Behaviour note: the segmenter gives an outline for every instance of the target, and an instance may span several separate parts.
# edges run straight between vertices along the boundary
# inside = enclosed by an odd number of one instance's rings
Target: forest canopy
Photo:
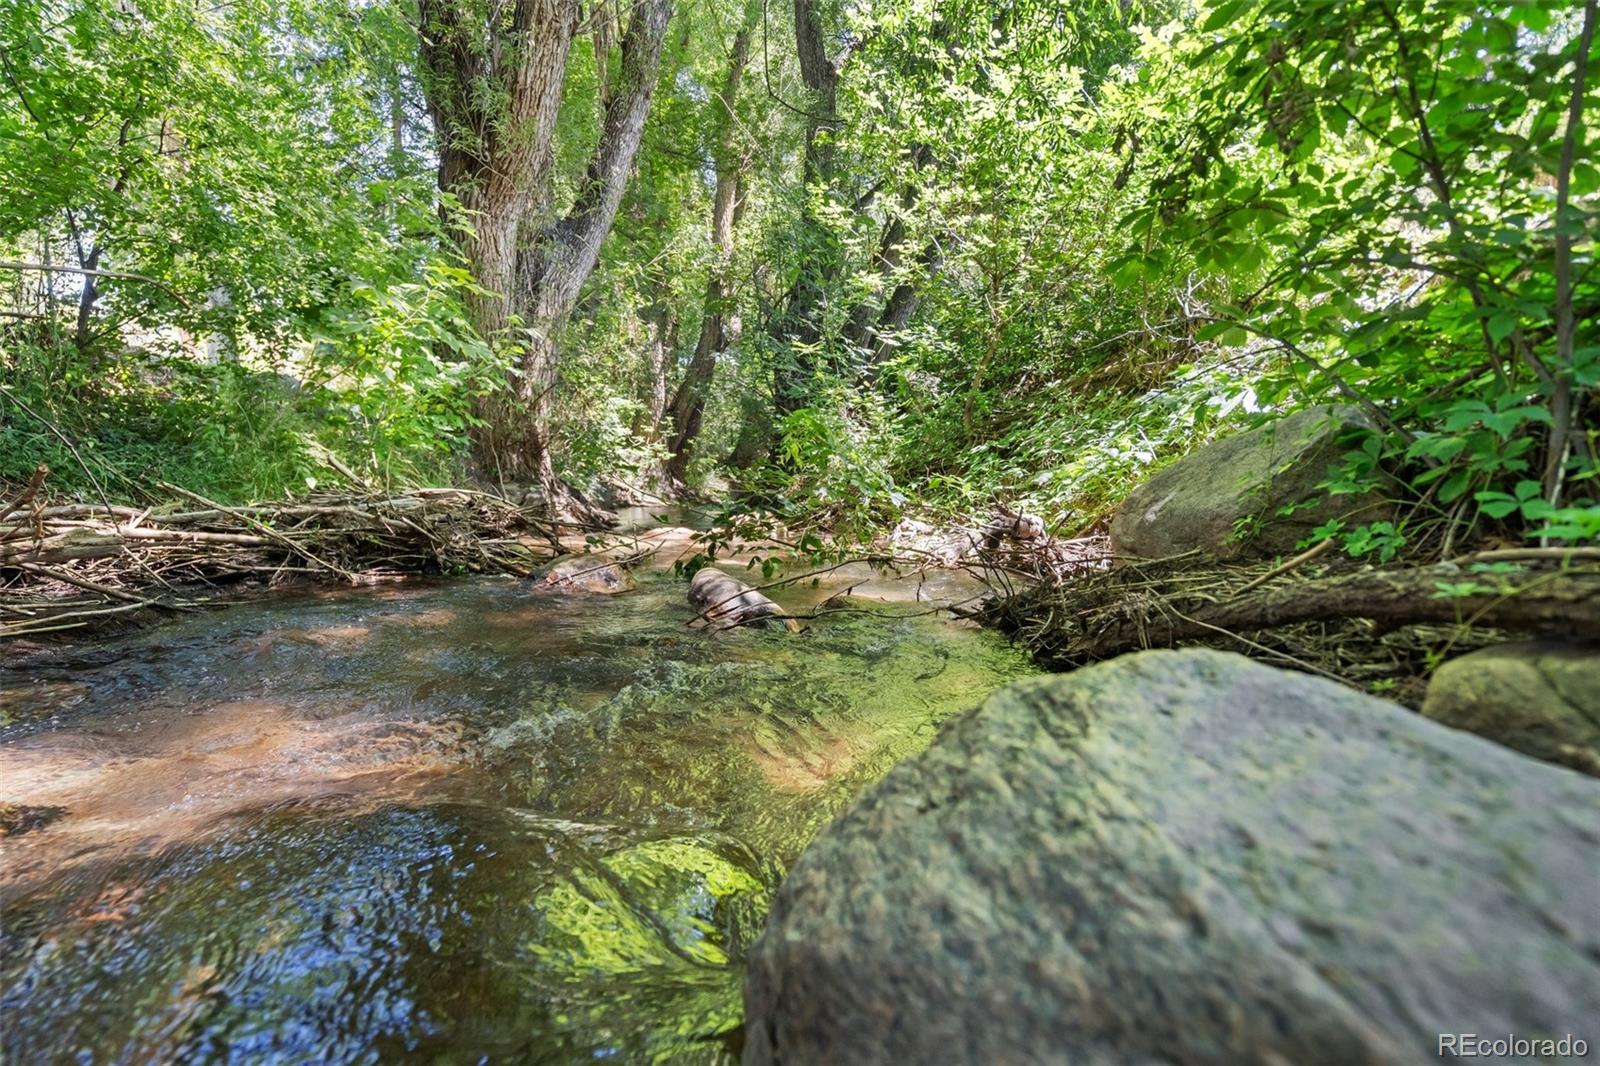
[[[152,0],[12,0],[0,15],[0,479],[21,484],[44,461],[58,486],[131,500],[161,481],[230,501],[283,496],[345,479],[391,486],[479,481],[584,514],[595,495],[728,496],[844,539],[867,538],[917,509],[973,514],[1000,496],[1067,533],[1090,527],[1142,477],[1222,431],[1316,403],[1352,404],[1369,425],[1325,488],[1354,493],[1379,484],[1407,504],[1397,521],[1321,528],[1355,556],[1473,535],[1562,544],[1600,537],[1595,385],[1600,382],[1594,2],[1220,0],[1214,3],[753,0],[247,0],[215,5]]]

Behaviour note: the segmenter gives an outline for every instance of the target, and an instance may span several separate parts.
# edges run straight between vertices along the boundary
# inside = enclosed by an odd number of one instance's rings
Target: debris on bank
[[[397,493],[317,494],[294,500],[227,506],[175,486],[160,485],[168,500],[145,509],[102,502],[50,503],[40,491],[46,475],[42,471],[15,497],[0,504],[0,639],[85,629],[144,612],[173,613],[197,608],[223,591],[248,586],[274,586],[293,580],[356,584],[399,575],[470,572],[527,575],[560,551],[557,527],[536,513],[489,493],[464,489],[420,489]]]

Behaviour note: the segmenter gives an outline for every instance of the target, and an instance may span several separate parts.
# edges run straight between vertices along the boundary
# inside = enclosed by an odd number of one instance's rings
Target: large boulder
[[[1536,641],[1492,646],[1449,660],[1436,671],[1428,687],[1422,711],[1428,717],[1457,728],[1468,730],[1534,757],[1566,765],[1600,777],[1600,647],[1551,641]]]
[[[1364,1064],[1438,1061],[1440,1034],[1600,1037],[1592,1013],[1600,991],[1600,782],[1532,760],[1334,683],[1270,668],[1228,653],[1191,650],[1143,652],[1063,675],[1012,684],[946,727],[929,751],[896,768],[812,844],[782,885],[746,972],[746,1066],[821,1064]]]
[[[1353,428],[1370,428],[1370,423],[1355,407],[1325,406],[1305,409],[1259,427],[1217,440],[1161,470],[1133,491],[1113,514],[1110,527],[1111,547],[1116,556],[1158,559],[1196,550],[1218,558],[1285,553],[1327,520],[1342,517],[1351,525],[1378,520],[1387,510],[1381,494],[1333,495],[1318,487],[1347,448],[1340,438]]]

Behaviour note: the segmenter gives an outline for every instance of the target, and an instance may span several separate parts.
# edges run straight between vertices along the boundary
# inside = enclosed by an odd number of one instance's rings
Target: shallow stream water
[[[541,591],[520,580],[480,578],[272,598],[0,671],[0,796],[17,825],[0,846],[0,1046],[8,1063],[732,1062],[740,1045],[740,969],[778,880],[814,833],[866,785],[931,741],[941,721],[1032,668],[997,637],[897,608],[817,619],[805,633],[693,631],[682,581],[660,570],[641,575],[639,591],[614,597]]]

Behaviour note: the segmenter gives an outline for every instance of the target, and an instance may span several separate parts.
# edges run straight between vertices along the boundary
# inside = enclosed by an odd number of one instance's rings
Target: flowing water
[[[9,805],[0,876],[0,1038],[7,1063],[728,1062],[738,1057],[741,963],[780,877],[814,833],[866,785],[931,741],[941,721],[1031,668],[994,636],[922,616],[828,615],[802,633],[693,631],[681,581],[660,570],[642,576],[639,591],[616,597],[537,591],[528,582],[484,578],[278,598],[232,608],[0,672],[0,803]]]

